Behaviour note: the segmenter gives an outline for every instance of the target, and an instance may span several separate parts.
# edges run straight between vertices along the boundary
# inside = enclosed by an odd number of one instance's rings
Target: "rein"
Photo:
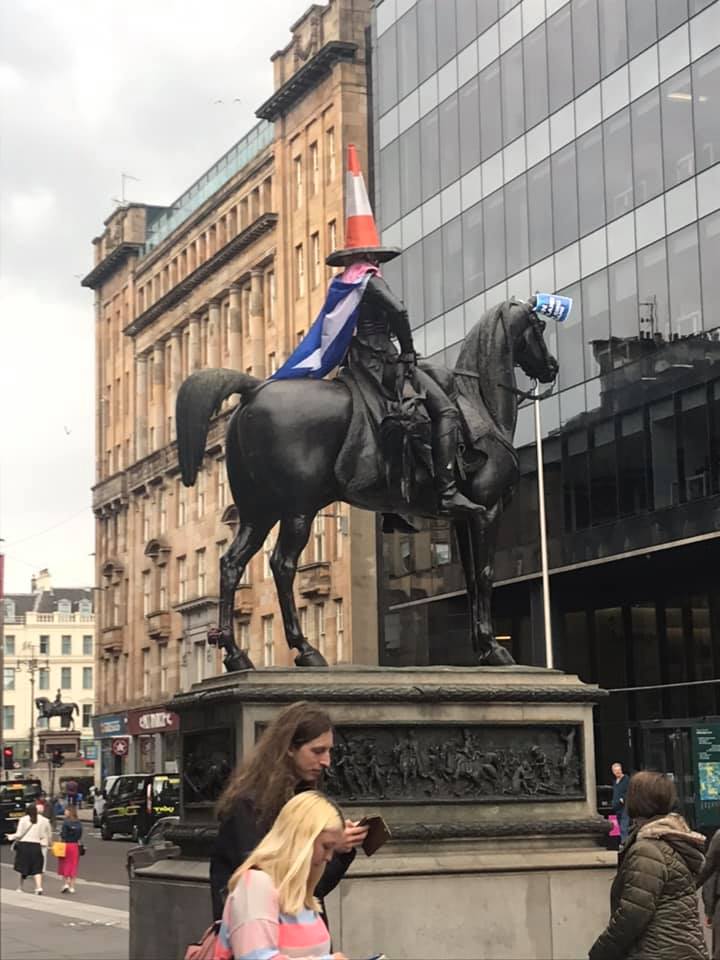
[[[520,402],[527,400],[543,400],[552,395],[555,386],[554,382],[548,389],[539,394],[534,393],[534,388],[529,391],[524,391],[514,387],[498,382],[497,386],[514,395],[519,398]],[[463,376],[468,376],[475,379],[480,380],[481,376],[476,372],[471,371],[461,368],[455,368],[450,372]]]

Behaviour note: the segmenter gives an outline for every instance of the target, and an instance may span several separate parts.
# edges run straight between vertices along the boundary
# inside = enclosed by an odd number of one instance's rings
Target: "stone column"
[[[171,401],[172,409],[171,411],[173,427],[173,436],[167,438],[167,443],[177,438],[177,429],[175,413],[175,407],[178,391],[182,381],[182,349],[183,329],[178,327],[171,333],[171,362],[170,379]]]
[[[136,403],[135,426],[135,455],[137,460],[144,458],[148,452],[148,395],[147,372],[147,354],[137,354],[135,358]]]
[[[242,362],[242,341],[241,318],[241,288],[237,285],[233,284],[230,288],[229,313],[229,345],[230,367],[234,370],[240,370]]]
[[[165,444],[165,364],[165,345],[162,341],[155,344],[153,348],[153,414],[154,436],[154,449],[161,449]]]
[[[190,329],[189,350],[189,374],[200,368],[200,323],[201,321],[199,316],[193,315],[190,319],[189,325]]]
[[[209,368],[217,368],[221,366],[220,359],[220,325],[221,319],[220,302],[212,299],[209,303],[209,312],[207,325],[208,349],[207,355]]]
[[[251,280],[249,310],[249,325],[250,331],[252,371],[253,375],[264,380],[266,363],[265,350],[264,310],[263,287],[263,271],[259,269],[252,269],[251,274]]]

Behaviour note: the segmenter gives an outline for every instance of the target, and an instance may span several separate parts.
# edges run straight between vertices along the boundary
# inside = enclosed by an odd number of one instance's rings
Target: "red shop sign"
[[[159,733],[178,730],[180,725],[178,715],[162,707],[141,710],[129,711],[127,729],[130,734],[137,735]]]

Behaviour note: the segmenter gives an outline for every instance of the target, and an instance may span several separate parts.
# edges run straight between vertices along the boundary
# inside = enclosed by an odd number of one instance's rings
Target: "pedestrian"
[[[707,960],[704,937],[699,917],[696,887],[703,864],[704,835],[692,831],[681,815],[672,812],[678,799],[672,779],[660,773],[643,771],[632,775],[627,793],[626,807],[633,824],[627,842],[620,852],[618,871],[611,889],[611,915],[607,928],[598,938],[589,953],[590,960]]]
[[[281,809],[271,829],[232,876],[215,949],[215,960],[249,960],[262,957],[294,957],[346,960],[342,953],[330,953],[330,938],[315,892],[325,869],[344,840],[345,824],[340,809],[318,791],[309,790],[292,797]]]
[[[715,833],[708,849],[705,865],[699,879],[701,885],[706,925],[712,928],[712,960],[720,960],[720,828]]]
[[[78,791],[79,789],[77,781],[71,779],[66,782],[65,787],[67,803],[70,806],[74,806],[77,802]]]
[[[75,894],[75,882],[78,872],[81,841],[83,829],[76,808],[68,805],[60,834],[60,841],[65,843],[65,855],[58,858],[58,873],[65,881],[61,893]]]
[[[283,709],[266,728],[246,762],[235,771],[220,798],[217,809],[220,826],[210,859],[210,876],[213,916],[216,921],[221,918],[229,879],[269,830],[283,805],[296,793],[319,786],[325,770],[330,766],[333,743],[332,724],[328,713],[306,702],[297,702]],[[345,820],[344,836],[320,879],[315,894],[321,900],[335,888],[353,861],[356,847],[366,838],[367,829]]]
[[[62,801],[61,795],[57,795],[53,802],[53,812],[56,818],[64,815],[65,810],[65,806]]]
[[[616,762],[611,765],[611,771],[614,778],[612,798],[612,812],[617,817],[620,830],[620,843],[622,844],[626,841],[629,830],[629,819],[626,807],[626,797],[630,778],[623,770],[622,763]]]
[[[26,809],[26,813],[19,821],[15,833],[6,835],[9,840],[14,841],[14,870],[21,875],[17,891],[22,893],[24,880],[30,876],[34,878],[35,892],[38,896],[43,894],[42,884],[46,851],[52,839],[52,830],[49,820],[39,813],[35,803],[30,803]]]

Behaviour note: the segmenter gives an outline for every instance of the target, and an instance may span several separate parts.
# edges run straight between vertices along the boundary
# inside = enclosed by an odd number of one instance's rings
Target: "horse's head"
[[[546,328],[546,321],[535,313],[530,303],[512,300],[509,306],[508,329],[513,341],[513,353],[515,362],[529,377],[542,383],[550,383],[556,378],[559,368],[558,362],[550,352],[544,338],[544,332]]]
[[[35,705],[38,710],[42,710],[45,705],[49,703],[48,699],[45,697],[36,697],[35,700]]]

